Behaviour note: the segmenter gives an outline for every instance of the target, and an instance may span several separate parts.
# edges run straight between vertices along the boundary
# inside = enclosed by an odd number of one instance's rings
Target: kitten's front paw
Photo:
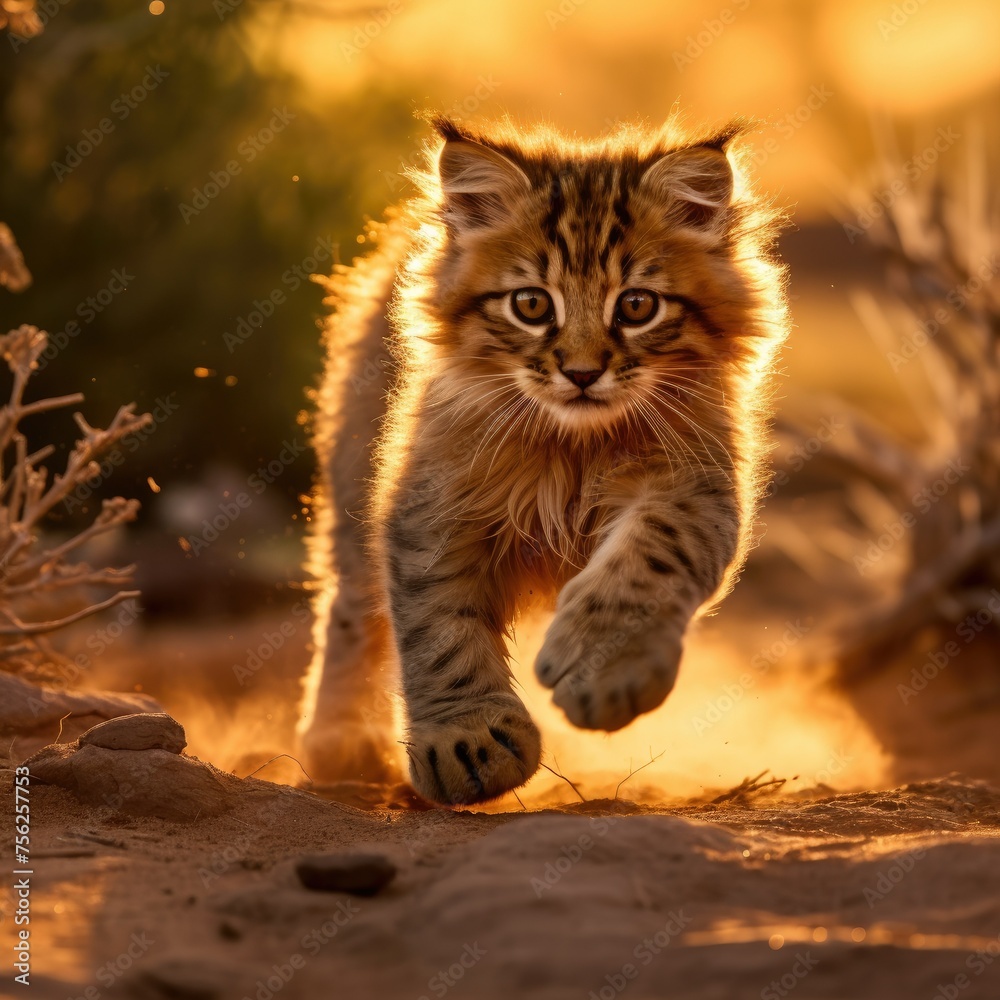
[[[682,650],[681,639],[666,631],[649,632],[615,641],[622,633],[611,633],[606,639],[589,641],[579,628],[565,627],[556,617],[536,661],[536,674],[542,683],[553,689],[553,700],[565,713],[570,722],[581,728],[613,731],[624,727],[639,715],[653,710],[663,702],[674,686]]]
[[[541,749],[539,731],[522,705],[507,702],[500,706],[483,707],[441,723],[415,721],[410,727],[407,749],[409,755],[411,781],[418,793],[427,799],[449,805],[481,802],[496,798],[526,782],[538,768]]]

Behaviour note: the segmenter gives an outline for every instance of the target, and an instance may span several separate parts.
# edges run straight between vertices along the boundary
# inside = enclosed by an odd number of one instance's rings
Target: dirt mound
[[[63,999],[112,982],[117,996],[235,998],[415,998],[440,996],[582,998],[674,996],[680,981],[686,998],[787,997],[836,998],[865,996],[995,998],[1000,990],[1000,789],[954,777],[883,792],[689,805],[669,810],[605,801],[534,813],[492,814],[438,810],[362,811],[261,781],[240,782],[227,813],[184,824],[80,804],[67,789],[33,787],[39,951],[37,996]],[[377,853],[399,872],[374,898],[304,889],[295,870],[304,855],[335,850]],[[58,920],[43,915],[57,899],[63,909]],[[81,899],[62,879],[90,887]]]

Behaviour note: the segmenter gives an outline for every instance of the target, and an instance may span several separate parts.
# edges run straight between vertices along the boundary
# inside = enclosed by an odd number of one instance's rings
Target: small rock
[[[349,853],[305,856],[296,863],[295,871],[304,887],[312,890],[333,892],[340,891],[362,896],[373,896],[391,882],[397,873],[396,866],[385,856],[375,854]]]
[[[244,930],[235,922],[231,920],[222,920],[219,924],[218,929],[221,937],[226,940],[235,941],[241,940],[244,936]]]
[[[170,716],[164,713],[141,713],[123,716],[105,721],[89,729],[79,737],[80,744],[88,744],[109,749],[141,750],[160,749],[179,755],[186,745],[186,740],[184,728]]]

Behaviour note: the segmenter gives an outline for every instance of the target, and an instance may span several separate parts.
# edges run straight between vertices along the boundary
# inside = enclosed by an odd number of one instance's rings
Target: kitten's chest
[[[561,580],[581,569],[589,557],[602,516],[600,489],[601,477],[593,464],[569,458],[548,456],[545,461],[526,464],[511,484],[501,516],[506,544],[509,554],[522,570],[540,578]]]

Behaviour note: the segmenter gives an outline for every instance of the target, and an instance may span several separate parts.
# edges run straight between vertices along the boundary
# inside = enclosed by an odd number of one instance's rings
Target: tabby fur
[[[522,132],[506,123],[478,131],[438,118],[430,171],[416,176],[421,192],[381,226],[377,252],[334,274],[329,284],[333,314],[326,325],[327,367],[318,395],[315,445],[321,461],[311,553],[318,588],[314,662],[306,682],[302,728],[307,768],[320,778],[378,780],[391,776],[401,722],[412,784],[427,799],[455,805],[494,798],[526,782],[540,764],[541,738],[511,682],[507,643],[517,617],[539,602],[555,609],[534,671],[573,724],[611,732],[659,706],[675,683],[686,628],[727,593],[744,561],[765,476],[766,428],[775,355],[787,332],[783,269],[771,252],[780,219],[747,185],[734,150],[742,125],[691,138],[674,123],[655,131],[627,127],[596,143],[570,141],[545,128]],[[385,695],[400,686],[403,707]]]

